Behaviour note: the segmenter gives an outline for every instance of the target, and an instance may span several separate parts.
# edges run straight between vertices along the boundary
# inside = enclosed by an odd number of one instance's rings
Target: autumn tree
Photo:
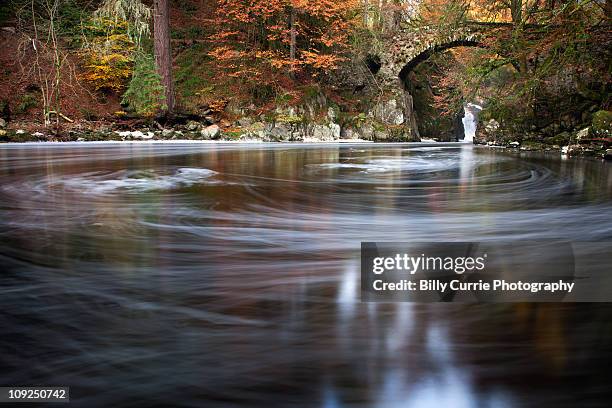
[[[124,90],[132,74],[134,44],[127,32],[127,22],[120,20],[111,20],[98,17],[94,17],[90,21],[82,23],[83,43],[80,55],[86,72],[80,77],[93,86],[94,90],[113,91],[119,93]]]
[[[281,76],[318,75],[328,70],[334,69],[343,58],[342,53],[348,49],[349,36],[358,5],[358,1],[324,0],[220,0],[216,15],[217,33],[212,37],[215,47],[210,53],[216,60],[220,68],[231,77],[253,84],[268,84],[277,82]]]

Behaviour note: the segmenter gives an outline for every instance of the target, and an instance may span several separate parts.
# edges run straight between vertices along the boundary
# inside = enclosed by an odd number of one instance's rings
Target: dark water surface
[[[544,407],[609,406],[612,396],[612,308],[607,304],[368,304],[359,302],[359,249],[361,241],[426,241],[536,239],[612,240],[612,166],[604,162],[533,155],[526,157],[463,145],[221,145],[177,144],[51,145],[0,145],[0,385],[71,385],[72,406],[284,407]]]

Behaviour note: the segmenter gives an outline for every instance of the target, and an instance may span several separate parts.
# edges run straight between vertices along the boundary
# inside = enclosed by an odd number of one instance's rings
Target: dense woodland
[[[331,115],[343,130],[362,125],[374,107],[388,92],[376,75],[377,53],[396,32],[434,26],[448,30],[477,21],[495,28],[480,47],[460,47],[439,52],[415,68],[405,82],[405,90],[413,96],[420,135],[451,139],[466,102],[482,104],[481,122],[491,121],[509,136],[531,132],[547,139],[564,135],[558,144],[567,144],[572,132],[594,123],[596,130],[592,135],[609,139],[612,1],[508,0],[504,1],[362,0],[8,0],[0,6],[2,77],[0,99],[2,115],[9,128],[50,129],[56,132],[66,129],[155,123],[158,128],[190,119],[220,126],[227,135],[240,135],[240,129],[258,120],[318,121]],[[372,121],[372,127],[386,126]]]

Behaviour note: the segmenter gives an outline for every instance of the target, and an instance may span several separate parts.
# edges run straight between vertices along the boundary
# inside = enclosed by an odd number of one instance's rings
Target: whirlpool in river
[[[361,303],[359,297],[359,250],[361,241],[470,241],[566,239],[588,241],[612,240],[612,165],[594,160],[566,160],[535,153],[511,153],[459,144],[332,144],[328,145],[194,144],[10,144],[0,147],[0,372],[0,385],[51,384],[70,385],[73,406],[302,406],[306,407],[557,406],[596,405],[612,397],[609,387],[612,337],[611,308],[604,304],[544,304],[490,305]]]

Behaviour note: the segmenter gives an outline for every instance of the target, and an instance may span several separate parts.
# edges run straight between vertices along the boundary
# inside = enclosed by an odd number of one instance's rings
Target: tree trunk
[[[296,48],[296,39],[297,35],[296,30],[296,9],[292,5],[290,13],[290,75],[293,79],[295,76],[295,70]]]
[[[165,90],[165,103],[167,113],[173,113],[175,103],[174,92],[174,88],[172,70],[172,60],[170,44],[169,19],[169,7],[168,0],[154,0],[154,47],[156,67],[157,71],[161,78],[162,84]]]
[[[522,24],[522,0],[511,0],[510,7],[512,21],[514,22],[515,26],[518,25]]]

